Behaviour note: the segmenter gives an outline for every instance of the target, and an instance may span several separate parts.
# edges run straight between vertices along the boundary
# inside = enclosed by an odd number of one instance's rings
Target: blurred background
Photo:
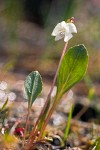
[[[44,77],[48,78],[52,78],[55,72],[60,55],[64,44],[63,40],[55,42],[53,37],[51,35],[53,29],[57,23],[72,17],[74,16],[76,21],[75,22],[76,27],[77,25],[78,34],[75,34],[73,38],[69,42],[69,47],[77,44],[84,43],[87,48],[89,52],[89,60],[88,75],[95,81],[100,82],[100,44],[99,40],[100,36],[100,1],[98,0],[67,0],[0,0],[0,70],[15,73],[26,75],[33,70],[39,70]]]
[[[85,92],[87,88],[90,88],[95,86],[98,97],[100,96],[100,44],[99,40],[100,36],[100,1],[98,0],[66,0],[0,0],[0,80],[9,80],[14,81],[21,80],[25,79],[25,76],[29,73],[34,70],[38,70],[41,74],[44,80],[48,81],[51,85],[51,82],[55,73],[57,66],[64,44],[63,40],[56,42],[54,41],[54,37],[51,37],[51,34],[56,24],[64,20],[66,20],[72,17],[75,17],[75,24],[77,28],[78,32],[69,42],[68,47],[83,43],[87,48],[89,53],[89,65],[87,74],[84,80],[87,86],[83,88]],[[82,87],[79,86],[77,92],[82,94],[83,90]]]

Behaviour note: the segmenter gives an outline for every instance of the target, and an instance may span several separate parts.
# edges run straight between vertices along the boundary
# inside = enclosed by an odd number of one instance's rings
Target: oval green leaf
[[[69,49],[67,53],[65,55],[63,59],[58,73],[57,82],[57,94],[60,94],[60,97],[62,97],[64,93],[68,91],[68,90],[82,79],[86,71],[88,63],[88,54],[86,49],[84,45],[78,45],[76,46],[75,46]]]
[[[25,81],[25,90],[27,95],[29,106],[31,107],[33,103],[39,94],[41,93],[42,89],[42,80],[41,76],[38,71],[34,71],[30,73],[27,77]]]

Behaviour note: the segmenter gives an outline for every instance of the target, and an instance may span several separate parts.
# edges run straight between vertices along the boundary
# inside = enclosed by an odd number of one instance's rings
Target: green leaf
[[[96,146],[95,150],[100,150],[100,137],[99,137],[96,142]]]
[[[5,111],[2,117],[2,127],[4,127],[5,121],[5,120],[7,117],[8,111],[6,109],[6,113]]]
[[[38,71],[34,71],[30,73],[27,77],[25,83],[25,88],[28,100],[28,101],[30,108],[37,97],[41,92],[42,88],[42,80],[41,76]]]
[[[84,45],[78,45],[76,46],[75,46],[69,49],[67,53],[65,55],[63,59],[58,73],[57,84],[57,94],[59,94],[60,99],[63,95],[66,92],[73,86],[80,81],[83,77],[86,71],[88,63],[88,54],[86,49]]]
[[[40,117],[40,122],[38,128],[40,132],[45,121],[45,119],[49,110],[50,106],[50,101],[49,101],[45,110],[41,118]]]
[[[73,105],[72,103],[70,110],[67,122],[64,134],[63,139],[64,144],[68,136],[70,128],[72,116],[73,109]]]
[[[1,113],[6,107],[8,103],[8,97],[7,99],[0,110]]]

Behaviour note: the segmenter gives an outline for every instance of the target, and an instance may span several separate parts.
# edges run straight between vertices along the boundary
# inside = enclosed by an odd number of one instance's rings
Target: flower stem
[[[40,119],[43,114],[44,113],[47,106],[49,102],[51,95],[52,92],[55,85],[58,73],[61,63],[67,48],[68,42],[66,42],[62,52],[58,66],[55,74],[51,88],[46,100],[46,101],[42,110],[37,120],[32,132],[31,133],[28,143],[29,142],[30,144],[31,140],[30,142],[32,136],[32,139],[36,138],[34,137],[37,133],[38,131],[38,127],[37,126],[39,125]]]
[[[41,131],[39,136],[38,139],[39,141],[41,139],[44,131],[49,121],[51,116],[57,105],[59,100],[60,95],[57,95],[57,96],[51,108],[45,121],[44,120],[44,124]]]
[[[25,128],[24,132],[23,141],[23,145],[22,145],[24,149],[25,143],[25,139],[27,130],[29,119],[30,111],[30,107],[28,103],[28,114],[27,115]]]
[[[47,106],[50,99],[51,94],[55,85],[58,73],[62,60],[66,51],[66,50],[68,43],[66,42],[63,50],[62,53],[58,66],[55,74],[51,88],[46,100],[46,101],[42,110],[39,116],[35,126],[37,125],[39,121],[45,110]]]

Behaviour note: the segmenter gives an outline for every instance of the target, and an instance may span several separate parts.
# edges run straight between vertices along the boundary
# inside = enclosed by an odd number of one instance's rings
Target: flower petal
[[[54,36],[55,36],[60,32],[61,32],[62,29],[61,24],[62,23],[58,23],[54,29],[51,35]]]
[[[63,34],[59,34],[55,37],[55,41],[57,41],[63,38],[64,38],[65,35]]]
[[[67,28],[69,28],[70,33],[77,33],[77,31],[76,26],[72,23],[67,23]]]
[[[67,22],[63,21],[62,22],[57,24],[54,29],[51,35],[54,36],[58,35],[59,33],[64,32],[64,30],[66,27],[66,23]]]
[[[61,27],[64,28],[66,28],[66,24],[68,24],[64,21],[61,22]]]
[[[70,32],[69,34],[65,34],[64,41],[66,42],[70,40],[73,36]]]

